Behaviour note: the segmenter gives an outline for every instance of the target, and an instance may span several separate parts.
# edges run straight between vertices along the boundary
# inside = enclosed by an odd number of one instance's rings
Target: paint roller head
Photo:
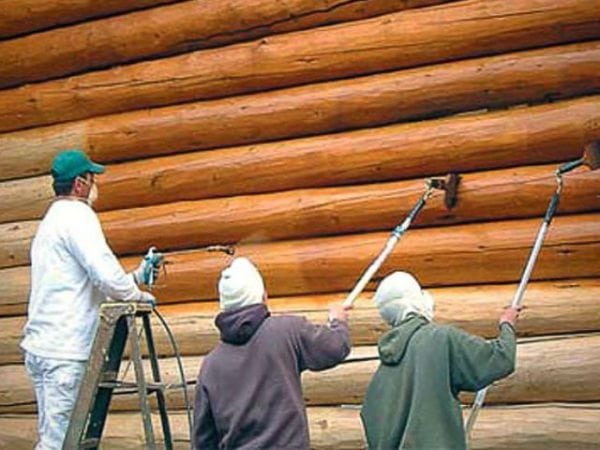
[[[583,160],[583,164],[587,166],[592,170],[596,170],[600,168],[600,140],[596,140],[588,143],[584,147]]]
[[[557,170],[557,175],[560,176],[582,165],[586,165],[592,170],[600,169],[600,141],[596,140],[588,143],[584,146],[583,156],[576,160],[568,162],[560,166]]]
[[[432,189],[445,190],[446,190],[446,182],[444,179],[438,178],[430,178],[428,181],[429,185]]]
[[[449,173],[445,179],[439,178],[433,178],[429,179],[429,185],[434,189],[443,190],[445,194],[444,199],[445,206],[449,210],[453,208],[456,204],[457,200],[457,191],[458,185],[460,181],[460,175],[455,173]]]

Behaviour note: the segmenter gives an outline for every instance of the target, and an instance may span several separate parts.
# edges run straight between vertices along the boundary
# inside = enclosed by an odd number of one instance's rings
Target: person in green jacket
[[[433,322],[434,300],[409,273],[395,272],[380,282],[374,298],[381,316],[392,328],[379,340],[380,365],[369,385],[361,412],[369,450],[411,449],[426,450],[449,449],[467,449],[461,407],[458,396],[461,391],[476,391],[512,373],[515,368],[516,347],[515,324],[520,311],[512,308],[506,309],[499,319],[499,335],[495,340],[488,341],[451,326],[439,325]]]

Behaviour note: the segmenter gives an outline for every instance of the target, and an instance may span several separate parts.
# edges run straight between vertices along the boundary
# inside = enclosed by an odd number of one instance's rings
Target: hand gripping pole
[[[551,199],[547,209],[542,223],[538,232],[520,281],[518,288],[511,303],[511,307],[518,308],[522,307],[523,297],[529,280],[547,232],[553,217],[557,210],[563,186],[563,175],[580,166],[584,165],[592,170],[596,170],[600,168],[600,141],[591,141],[584,146],[583,156],[579,159],[562,164],[556,171],[556,179],[557,185],[556,190]],[[465,429],[467,441],[470,440],[472,430],[476,421],[478,414],[484,403],[489,386],[478,391],[474,400],[471,411],[466,424]]]

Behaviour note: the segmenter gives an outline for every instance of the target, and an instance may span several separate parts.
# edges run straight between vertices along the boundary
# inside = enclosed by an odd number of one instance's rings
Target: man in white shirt
[[[67,150],[57,155],[52,164],[53,186],[56,196],[40,224],[32,244],[31,253],[31,287],[27,321],[21,346],[25,353],[25,365],[35,388],[38,407],[38,426],[39,438],[36,450],[61,449],[98,323],[99,305],[108,297],[114,300],[156,302],[151,294],[140,290],[137,285],[143,281],[147,263],[143,261],[133,273],[126,273],[107,244],[97,216],[91,207],[97,196],[95,174],[104,173],[104,167],[89,160],[86,154],[79,150]]]

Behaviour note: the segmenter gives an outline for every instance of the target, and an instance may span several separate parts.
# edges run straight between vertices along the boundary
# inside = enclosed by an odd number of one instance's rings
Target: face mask
[[[90,207],[94,204],[98,197],[98,190],[97,185],[94,181],[88,195],[87,202]]]
[[[96,184],[95,181],[93,181],[89,190],[87,198],[85,200],[87,204],[91,207],[97,199],[98,197],[98,189]],[[85,185],[90,186],[90,182],[87,179],[83,178],[79,178]]]

